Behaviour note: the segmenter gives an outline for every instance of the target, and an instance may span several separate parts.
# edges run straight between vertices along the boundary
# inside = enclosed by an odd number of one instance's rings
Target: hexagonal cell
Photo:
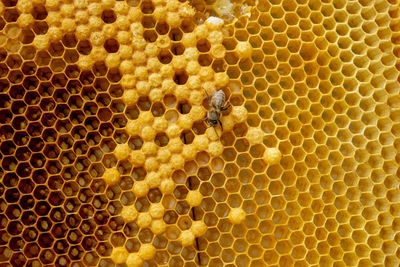
[[[119,45],[118,41],[112,38],[111,39],[107,39],[104,44],[104,46],[105,50],[109,53],[116,53],[119,49]]]
[[[22,44],[31,44],[33,41],[35,37],[35,33],[31,30],[29,29],[23,29],[19,35],[18,38]],[[22,58],[23,56],[26,60],[28,56],[30,58],[28,59],[33,59],[34,55],[35,57],[35,53],[34,51],[32,55],[29,51],[29,54],[23,50],[25,46],[23,46],[20,51]]]
[[[101,92],[102,91],[107,91],[109,87],[109,81],[108,83],[107,79],[101,78],[96,78],[94,84],[94,86],[96,90]]]
[[[108,223],[109,217],[110,216],[107,212],[103,210],[104,211],[97,211],[94,216],[94,218],[95,222],[99,225],[104,225]]]
[[[32,175],[33,181],[37,184],[41,184],[46,182],[48,177],[48,175],[46,171],[42,169],[38,170],[35,170]]]
[[[15,171],[17,166],[17,160],[12,156],[8,157],[4,157],[2,161],[2,166],[4,169],[5,170],[11,171]]]
[[[45,6],[38,4],[40,5],[35,5],[32,10],[31,13],[34,18],[34,19],[39,20],[43,20],[47,17],[48,13],[46,10]]]
[[[61,73],[53,75],[52,80],[51,78],[51,83],[56,87],[65,87],[65,84],[66,86],[68,80],[64,73]]]
[[[100,122],[97,118],[98,117],[88,117],[85,121],[84,123],[86,127],[89,131],[96,130],[99,128]]]
[[[20,48],[22,44],[16,39],[8,39],[5,44],[5,48],[11,52],[12,53],[17,53]],[[1,22],[3,20],[0,20],[0,24]],[[2,26],[1,23],[0,26]]]
[[[65,256],[60,256],[56,258],[55,263],[58,266],[63,266],[67,265],[67,267],[70,263],[70,261],[69,257]]]
[[[197,41],[197,45],[196,45],[199,52],[208,52],[210,50],[211,46],[211,45],[207,39],[201,39]]]
[[[108,24],[112,23],[116,21],[116,15],[114,11],[110,9],[107,9],[103,10],[101,17],[104,22]]]
[[[46,233],[39,235],[38,242],[40,247],[43,248],[48,248],[52,246],[54,241],[54,239],[49,233]]]
[[[54,72],[61,72],[65,69],[66,65],[65,61],[61,59],[57,58],[56,59],[52,59],[50,65],[51,70]]]
[[[81,83],[77,80],[69,80],[67,84],[67,89],[69,93],[74,94],[79,94],[81,91],[82,87]],[[69,103],[73,105],[75,105],[79,103],[79,102],[75,104],[76,103],[72,103],[73,99],[76,99],[77,97],[80,98],[80,96],[74,96],[72,100],[71,98],[69,102]]]
[[[142,111],[146,111],[150,110],[151,104],[151,102],[149,98],[147,97],[140,97],[138,101],[138,108]]]
[[[16,151],[16,147],[14,143],[11,141],[3,141],[0,146],[0,150],[3,155],[12,155]],[[19,159],[20,158],[19,155],[17,155],[15,156]]]
[[[212,67],[215,72],[225,72],[227,66],[224,60],[222,59],[217,59],[213,61]]]
[[[52,250],[48,249],[44,250],[42,250],[39,256],[40,261],[44,264],[50,264],[54,262],[56,256],[54,252]]]
[[[95,76],[105,76],[107,73],[108,69],[104,62],[96,62],[93,66],[92,70]]]
[[[47,232],[48,231],[51,229],[53,224],[52,223],[49,218],[45,217],[47,218],[39,218],[39,219],[36,226],[39,231]]]
[[[120,72],[119,69],[115,68],[108,70],[107,78],[110,82],[115,83],[119,82],[120,81],[122,77]]]
[[[165,111],[165,109],[164,105],[160,102],[157,102],[153,104],[151,108],[151,111],[154,117],[160,117],[160,116],[164,115]]]
[[[43,216],[46,215],[50,212],[51,208],[49,204],[45,201],[39,201],[41,202],[37,202],[35,206],[35,211],[39,216]],[[48,231],[51,226],[51,224],[47,218],[46,218],[37,222],[37,226],[40,231]]]
[[[61,168],[62,168],[60,163],[57,161],[53,161],[49,160],[46,166],[46,170],[50,173],[48,174],[57,174],[61,172]]]
[[[158,58],[161,63],[164,64],[168,64],[172,61],[172,57],[173,57],[170,52],[169,50],[161,50],[159,54],[158,53]]]
[[[55,115],[52,113],[44,113],[42,117],[41,122],[44,126],[50,127],[54,125],[56,123],[56,119],[57,119]]]
[[[89,71],[82,71],[79,79],[82,84],[84,85],[88,85],[94,82],[94,75]],[[89,100],[95,99],[94,98],[97,92],[91,87],[84,87],[82,94],[82,96],[83,96]]]
[[[201,54],[198,59],[198,63],[202,66],[210,66],[212,62],[212,59],[209,54]]]
[[[150,29],[155,27],[155,21],[153,17],[151,16],[145,16],[142,18],[142,22],[141,22],[144,28],[150,28]]]
[[[25,255],[29,258],[33,258],[37,257],[40,251],[40,249],[38,245],[34,243],[30,243],[29,245],[28,243],[24,249],[24,251]]]
[[[147,42],[148,42],[152,43],[156,41],[158,37],[156,31],[152,30],[145,30],[143,34],[143,36]]]
[[[155,27],[158,34],[160,35],[164,35],[168,33],[169,31],[169,25],[165,22],[157,22],[156,27]],[[149,24],[147,22],[142,20],[142,24],[146,22],[146,26],[147,25]],[[154,27],[155,23],[153,18],[153,26],[151,27]]]
[[[63,119],[65,120],[59,119],[57,122],[55,126],[56,130],[60,133],[67,133],[71,130],[72,126],[72,124],[69,119]]]
[[[35,61],[38,66],[45,66],[49,64],[51,59],[51,56],[45,51],[40,51],[36,54]]]
[[[35,34],[38,35],[42,35],[46,34],[49,28],[48,24],[44,21],[35,21],[32,28]]]
[[[68,229],[65,223],[57,223],[59,224],[54,224],[51,230],[51,234],[55,237],[57,238],[61,238],[65,237]]]
[[[0,66],[0,78],[6,77],[7,76],[9,72],[9,68],[5,63],[1,63]]]
[[[187,71],[181,70],[176,72],[175,73],[173,79],[175,83],[179,85],[183,85],[186,84],[187,80],[188,80],[188,76],[186,72]]]
[[[69,95],[67,91],[64,89],[59,89],[55,90],[53,97],[56,102],[61,103],[66,103],[68,99]],[[51,87],[47,89],[50,89],[49,95],[53,92],[54,89],[55,88]]]
[[[78,42],[76,37],[74,33],[68,33],[63,36],[62,41],[63,45],[68,48],[74,48],[77,44]]]
[[[32,167],[37,168],[43,167],[46,162],[46,158],[42,154],[38,153],[37,154],[33,154],[30,160],[30,163]]]
[[[1,48],[0,51],[0,60],[2,63],[5,59],[6,60],[8,54],[6,50],[3,48]]]
[[[55,113],[57,117],[63,119],[61,118],[65,118],[68,117],[70,113],[70,109],[68,105],[64,104],[59,104],[56,106]]]
[[[143,145],[143,141],[140,136],[131,136],[129,139],[128,143],[130,148],[133,150],[137,150],[141,149],[142,145]]]
[[[22,63],[22,58],[17,54],[9,54],[6,61],[7,66],[11,69],[15,69],[20,68],[20,67]]]
[[[74,152],[78,155],[83,155],[87,153],[89,147],[88,146],[85,141],[77,141],[79,142],[75,142],[73,149]]]
[[[111,119],[112,114],[110,109],[108,108],[101,108],[100,110],[99,108],[98,115],[97,113],[99,119],[102,121],[107,121]]]
[[[69,246],[68,242],[65,240],[57,240],[54,245],[54,249],[57,254],[60,254],[66,251],[67,249],[68,251]]]
[[[18,70],[13,70],[15,71],[10,71],[8,76],[8,80],[12,83],[17,84],[22,82],[23,78],[23,74],[22,72]]]
[[[73,65],[68,65],[65,70],[65,74],[70,78],[78,78],[80,73],[80,71],[78,67],[79,66]],[[75,59],[75,55],[72,59],[69,60],[71,60]],[[69,61],[67,60],[66,60],[67,62]]]
[[[55,42],[51,44],[48,50],[51,56],[56,57],[61,57],[64,52],[64,47],[62,43],[60,42]]]
[[[96,145],[100,143],[101,139],[100,135],[97,133],[93,132],[88,134],[87,133],[86,140],[87,144],[91,146],[92,146]]]
[[[83,40],[79,41],[79,42],[77,46],[77,50],[80,54],[85,55],[89,55],[92,49],[92,47],[91,43],[87,40]]]
[[[35,90],[39,85],[39,81],[36,77],[32,76],[28,77],[26,77],[23,81],[23,86],[28,90]],[[35,66],[33,62],[25,62],[22,70],[27,73],[24,74],[33,74],[36,70],[36,64]]]
[[[7,92],[10,86],[10,84],[8,80],[4,79],[0,79],[0,92]],[[17,85],[15,86],[12,87],[22,87]]]
[[[157,146],[162,147],[166,146],[168,144],[169,140],[168,136],[164,133],[160,133],[156,135],[154,142],[155,142]]]

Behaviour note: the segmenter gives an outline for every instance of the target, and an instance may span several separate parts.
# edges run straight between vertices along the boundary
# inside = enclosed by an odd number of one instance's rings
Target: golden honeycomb
[[[400,8],[397,0],[235,0],[68,0],[0,0],[0,266],[347,266],[400,266],[400,107],[399,80]],[[209,107],[206,94],[212,95],[222,89],[232,107],[221,118],[223,129],[210,127],[203,121]]]

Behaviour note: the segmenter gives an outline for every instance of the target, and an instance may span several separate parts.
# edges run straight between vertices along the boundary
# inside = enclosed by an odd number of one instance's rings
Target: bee
[[[208,102],[210,108],[207,112],[207,116],[204,119],[210,127],[216,127],[218,123],[220,126],[223,131],[223,127],[221,121],[220,122],[221,112],[222,112],[226,110],[230,107],[230,105],[227,100],[225,103],[225,94],[222,90],[218,90],[210,99],[210,97],[206,91]]]

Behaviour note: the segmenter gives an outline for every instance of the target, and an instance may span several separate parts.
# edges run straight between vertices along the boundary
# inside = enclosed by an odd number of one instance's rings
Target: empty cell
[[[182,55],[184,53],[185,49],[185,48],[182,44],[176,43],[172,44],[172,45],[170,49],[172,53],[172,54],[177,55]]]
[[[96,62],[93,66],[93,68],[92,69],[95,76],[105,76],[107,72],[108,69],[104,62]]]
[[[252,69],[253,65],[251,61],[252,60],[247,59],[244,59],[240,60],[239,64],[239,68],[243,71],[250,71],[248,70]],[[254,69],[253,72],[254,74]]]
[[[239,60],[238,58],[238,54],[237,56],[236,52],[227,52],[225,55],[225,60],[227,64],[231,65],[235,65],[238,61]]]
[[[42,35],[46,34],[49,28],[46,22],[44,21],[35,21],[33,25],[33,31],[34,31],[36,35]]]
[[[153,30],[147,30],[145,31],[144,32],[143,37],[144,37],[146,41],[152,43],[156,41],[158,36],[157,37],[157,33]]]
[[[211,65],[212,59],[209,54],[201,54],[198,59],[199,64],[202,66],[207,66]]]
[[[40,66],[44,66],[49,64],[51,59],[49,54],[47,52],[43,51],[39,51],[36,56],[35,60],[36,64]]]
[[[3,48],[1,49],[0,50],[0,60],[1,62],[5,61],[8,55],[8,52]],[[25,50],[21,49],[21,52]]]
[[[173,28],[169,30],[169,36],[172,41],[179,41],[181,40],[183,35],[182,31],[178,28]],[[160,30],[162,32],[166,30],[166,29],[163,25]],[[157,32],[160,24],[161,25],[159,21],[156,27]]]
[[[75,50],[69,49],[65,51],[63,59],[68,63],[75,63],[77,62],[79,58],[79,55]],[[76,79],[77,75],[76,75],[72,75],[75,76]],[[69,74],[68,76],[70,76]]]
[[[8,66],[3,63],[0,66],[0,77],[2,78],[7,76],[9,72],[9,70]]]
[[[168,51],[170,50],[161,50],[159,54],[158,53],[158,58],[161,63],[164,64],[169,64],[172,60],[172,56],[170,52]]]
[[[35,37],[35,33],[30,30],[22,30],[18,37],[18,38],[22,44],[31,44],[33,41]],[[25,46],[23,46],[20,51],[22,56],[24,57],[24,55],[22,54],[28,53],[24,51]],[[34,57],[34,54],[32,54],[29,55]]]
[[[167,145],[169,141],[169,139],[165,133],[160,133],[156,135],[155,141],[156,145],[160,146],[158,147],[163,147]]]
[[[254,79],[254,77],[252,73],[248,72],[249,73],[243,73],[240,78],[241,82],[246,85],[249,85],[253,83]]]
[[[16,38],[19,34],[21,29],[16,25],[14,24],[9,24],[5,27],[4,31],[6,35],[10,38]]]
[[[104,44],[104,47],[108,53],[115,53],[117,52],[119,48],[119,44],[118,41],[112,38],[111,39],[107,39]]]
[[[87,40],[80,40],[77,46],[77,50],[80,54],[85,55],[89,55],[92,49],[92,47],[91,43]]]
[[[163,35],[167,34],[169,31],[169,25],[165,22],[157,22],[157,23],[156,27],[155,27],[158,34]],[[155,25],[154,19],[151,17],[145,17],[142,21],[143,26],[146,28],[153,28]],[[172,37],[171,40],[173,40]],[[176,40],[176,37],[175,38]]]
[[[62,43],[60,42],[56,42],[51,44],[48,51],[53,57],[57,57],[62,56],[62,55],[64,52],[64,47]]]
[[[68,33],[63,36],[62,41],[63,45],[68,48],[74,48],[76,45],[78,41],[77,40],[75,34],[71,33]]]
[[[227,73],[229,77],[229,78],[234,79],[238,78],[240,75],[240,70],[235,66],[233,67],[228,67],[227,72]]]
[[[212,65],[213,70],[216,72],[225,72],[226,67],[224,61],[222,60],[214,60],[213,64]],[[229,73],[228,74],[229,76]]]
[[[210,50],[211,46],[208,40],[206,39],[200,39],[197,43],[197,48],[199,51],[200,52],[208,52]]]
[[[174,82],[179,85],[183,85],[187,82],[188,78],[188,76],[186,72],[184,71],[179,71],[177,72],[176,72],[173,78]]]
[[[103,10],[101,17],[104,22],[108,24],[112,23],[116,21],[116,15],[114,11],[110,9],[107,9]]]

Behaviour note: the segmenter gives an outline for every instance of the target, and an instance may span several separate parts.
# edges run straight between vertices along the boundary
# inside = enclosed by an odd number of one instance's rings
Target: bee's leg
[[[230,105],[231,106],[229,102],[227,100],[227,103],[226,101],[224,105],[221,109],[221,111],[227,111],[225,110],[229,109]]]
[[[223,131],[223,126],[220,120],[218,120],[219,125],[221,126],[221,130]]]
[[[215,132],[219,139],[219,137],[218,132],[217,132],[215,127],[213,127],[215,131]]]

